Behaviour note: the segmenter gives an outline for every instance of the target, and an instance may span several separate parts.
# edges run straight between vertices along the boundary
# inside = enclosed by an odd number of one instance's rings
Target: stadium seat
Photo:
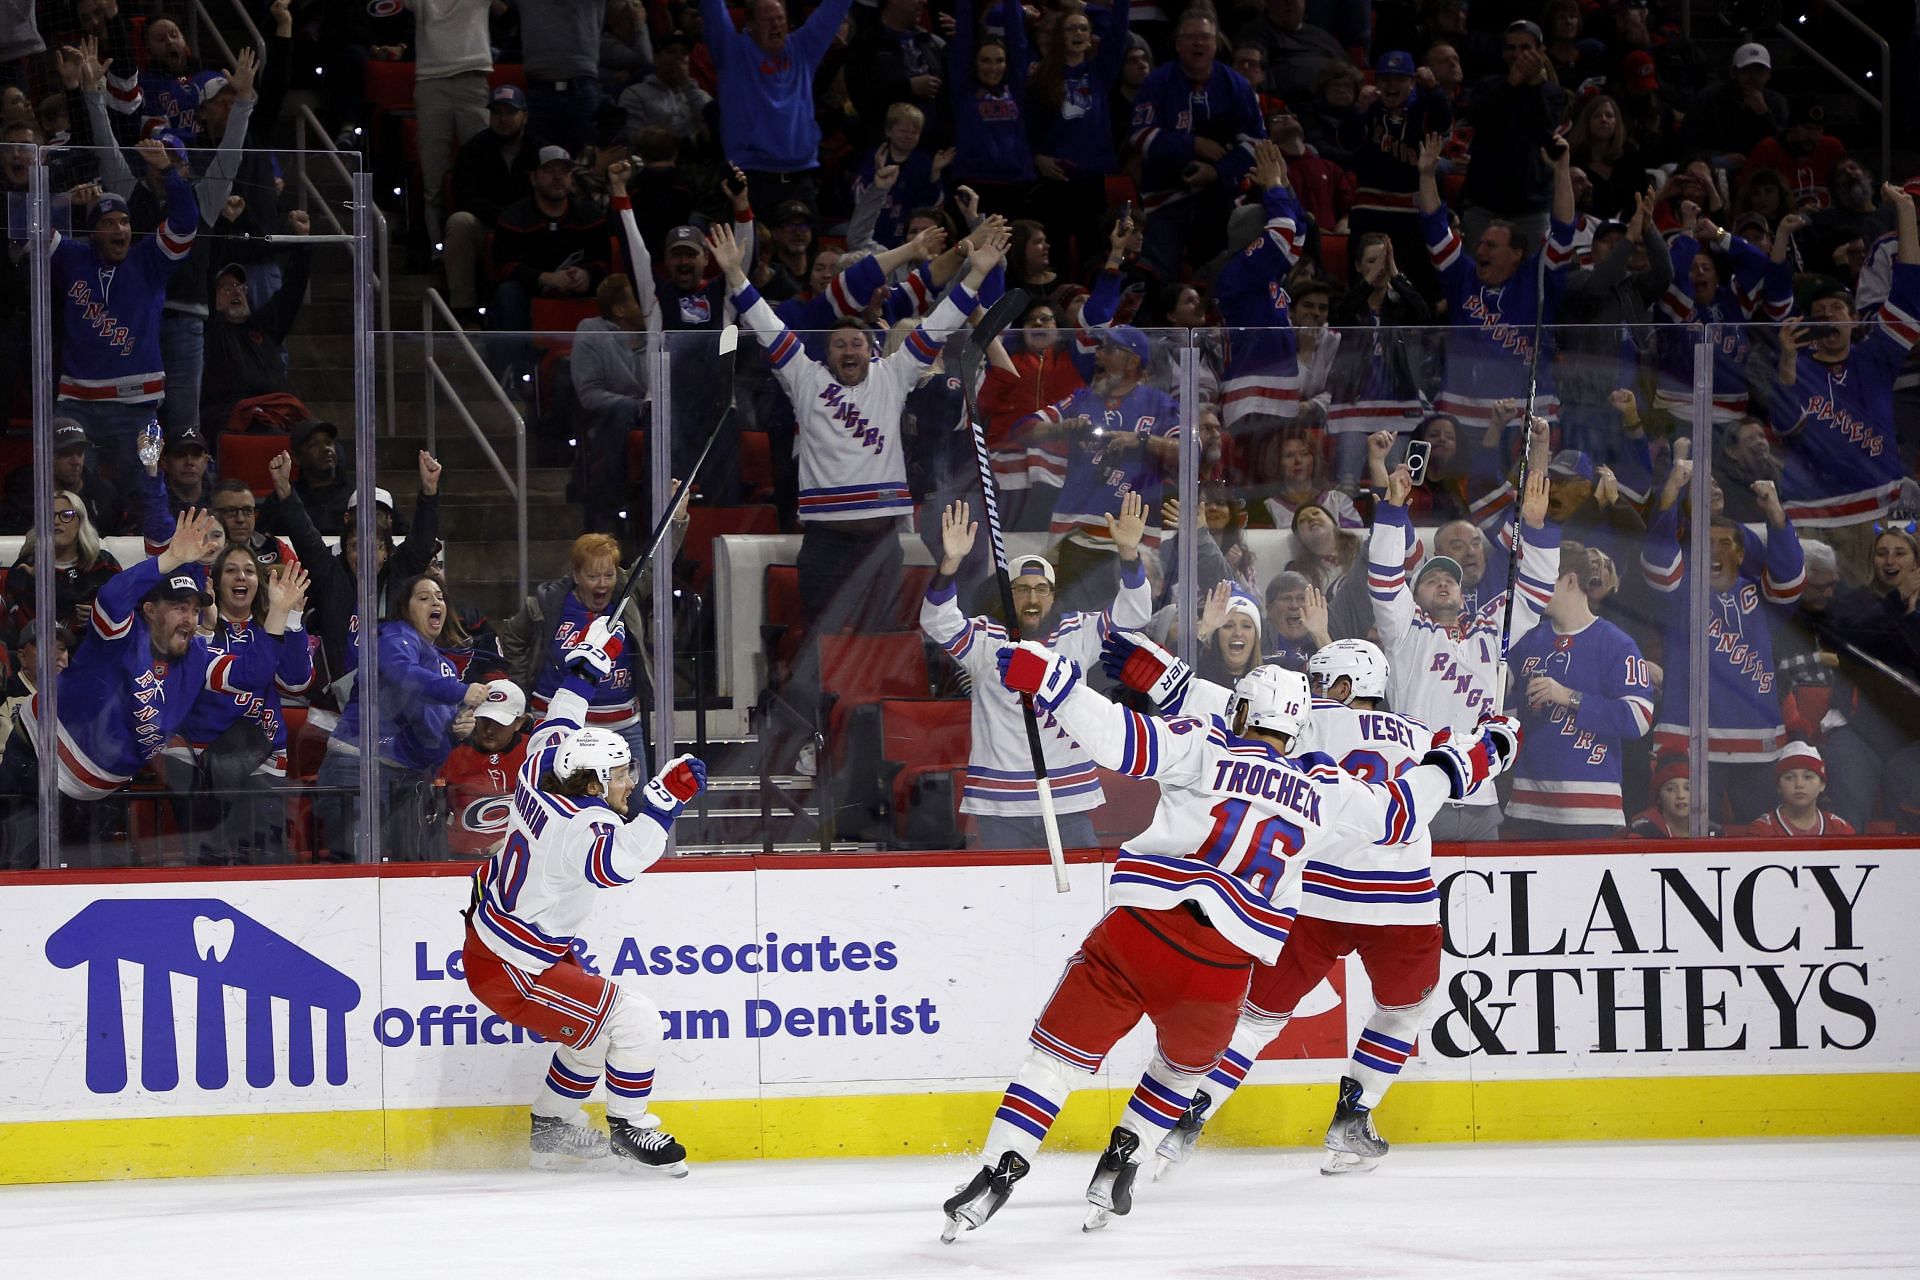
[[[884,699],[879,703],[882,769],[893,773],[890,789],[895,836],[905,843],[922,843],[914,837],[952,831],[970,748],[971,701],[967,699]],[[941,793],[941,787],[930,785],[943,775],[950,779],[944,812],[921,814],[927,800]],[[951,835],[942,840],[936,838],[933,843],[949,843]]]
[[[924,698],[930,689],[923,638],[919,633],[906,631],[819,636],[822,693],[829,699],[828,728],[829,755],[838,756],[837,748],[847,717],[853,708],[889,698]]]
[[[689,508],[689,527],[680,554],[695,565],[688,581],[695,591],[705,594],[711,577],[714,539],[725,534],[775,534],[779,532],[777,513],[770,504],[734,507],[707,507],[695,505]]]
[[[265,497],[273,488],[269,464],[274,457],[290,448],[290,436],[283,434],[228,433],[220,436],[218,442],[218,467],[221,478],[237,478],[246,481],[258,498]]]

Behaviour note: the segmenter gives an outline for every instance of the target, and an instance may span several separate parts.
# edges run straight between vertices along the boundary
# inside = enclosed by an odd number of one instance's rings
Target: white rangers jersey
[[[472,917],[478,936],[504,961],[527,972],[540,973],[566,956],[599,891],[625,885],[658,860],[666,849],[666,827],[642,805],[628,822],[599,797],[567,797],[539,789],[539,780],[549,771],[569,736],[585,724],[589,684],[571,674],[552,697],[547,714],[528,739],[526,760],[517,775],[505,845],[476,872],[478,902]]]
[[[1417,925],[1438,923],[1438,890],[1431,873],[1431,835],[1424,824],[1405,845],[1383,845],[1367,838],[1318,847],[1303,867],[1299,914],[1320,919],[1367,925]],[[1390,712],[1355,708],[1335,701],[1316,698],[1311,705],[1311,717],[1295,745],[1294,758],[1311,767],[1323,758],[1365,782],[1382,784],[1416,768],[1433,745],[1434,732],[1416,720]],[[1213,682],[1192,679],[1178,708],[1187,714],[1223,717],[1231,691]]]
[[[1377,507],[1369,554],[1369,586],[1380,645],[1390,664],[1389,700],[1399,713],[1423,723],[1459,733],[1473,730],[1483,715],[1499,712],[1505,703],[1501,640],[1505,594],[1500,592],[1452,628],[1438,625],[1416,606],[1405,561],[1411,530],[1405,508],[1382,502]],[[1558,568],[1560,529],[1550,522],[1543,529],[1526,529],[1510,640],[1515,643],[1535,626],[1552,596]],[[1495,788],[1479,786],[1462,804],[1496,805]]]
[[[957,586],[951,581],[927,591],[920,614],[921,627],[972,677],[971,747],[961,812],[984,815],[1034,816],[1040,811],[1020,698],[997,679],[996,656],[1011,641],[1005,627],[984,617],[963,618],[956,603]],[[1086,671],[1097,666],[1102,644],[1113,629],[1143,629],[1152,615],[1151,592],[1141,559],[1122,566],[1121,585],[1110,608],[1100,613],[1073,612],[1063,615],[1052,635],[1036,638]],[[1052,714],[1036,707],[1044,756],[1057,812],[1084,812],[1100,807],[1105,801],[1092,756],[1064,730]]]
[[[872,361],[867,377],[855,386],[844,385],[814,359],[749,283],[735,292],[735,306],[758,337],[794,408],[798,431],[799,471],[798,517],[804,522],[843,521],[910,514],[913,505],[900,438],[901,411],[908,392],[978,303],[964,285],[956,284],[894,354]]]
[[[1360,781],[1322,757],[1291,760],[1263,741],[1234,736],[1220,717],[1157,719],[1126,710],[1078,682],[1054,714],[1101,765],[1160,782],[1161,800],[1149,827],[1120,850],[1109,882],[1108,903],[1159,911],[1192,902],[1225,938],[1264,964],[1276,960],[1301,905],[1304,867],[1353,842],[1402,847],[1417,839],[1451,792],[1448,777],[1439,766],[1422,765],[1381,783]]]

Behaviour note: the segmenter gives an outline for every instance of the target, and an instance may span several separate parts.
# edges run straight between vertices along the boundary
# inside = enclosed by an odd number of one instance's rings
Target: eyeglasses
[[[68,509],[53,512],[53,519],[60,524],[69,524],[77,522],[81,514],[76,510]]]

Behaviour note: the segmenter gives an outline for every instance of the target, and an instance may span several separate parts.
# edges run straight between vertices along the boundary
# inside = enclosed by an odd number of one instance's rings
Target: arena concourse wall
[[[549,1052],[476,1005],[458,974],[469,885],[461,866],[20,874],[0,891],[0,1182],[505,1165],[524,1159],[527,1108]],[[1605,849],[1505,844],[1438,855],[1448,941],[1440,1011],[1379,1122],[1395,1142],[1920,1133],[1920,850],[1894,839],[1859,839],[1807,849],[1743,843],[1633,842]],[[1074,857],[1071,894],[1055,894],[1043,858],[986,853],[669,860],[629,890],[610,892],[587,928],[583,963],[642,987],[668,1015],[656,1108],[698,1160],[963,1152],[977,1144],[1063,962],[1102,910],[1107,859],[1092,851]],[[1351,1039],[1371,1012],[1364,971],[1352,960],[1317,990],[1207,1140],[1242,1145],[1318,1144]],[[1095,1148],[1105,1138],[1150,1048],[1140,1031],[1116,1048],[1100,1086],[1076,1095],[1053,1130],[1056,1145]]]

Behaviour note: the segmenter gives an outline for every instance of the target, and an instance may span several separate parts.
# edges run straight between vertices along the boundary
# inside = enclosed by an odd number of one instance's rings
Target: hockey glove
[[[1079,681],[1079,670],[1077,665],[1041,645],[1030,641],[1000,649],[997,658],[1002,685],[1016,692],[1031,695],[1035,705],[1049,711],[1055,710]]]
[[[1146,694],[1161,711],[1175,714],[1181,709],[1192,673],[1190,667],[1141,634],[1115,630],[1110,633],[1103,644],[1101,656],[1102,666],[1108,676],[1130,690]]]
[[[569,669],[594,684],[605,679],[617,665],[625,643],[624,623],[600,617],[594,620],[588,629],[563,651],[563,660]]]
[[[669,825],[689,801],[704,788],[707,774],[704,762],[695,756],[683,754],[670,761],[648,783],[642,791],[642,806],[645,812],[660,822],[663,827]]]

